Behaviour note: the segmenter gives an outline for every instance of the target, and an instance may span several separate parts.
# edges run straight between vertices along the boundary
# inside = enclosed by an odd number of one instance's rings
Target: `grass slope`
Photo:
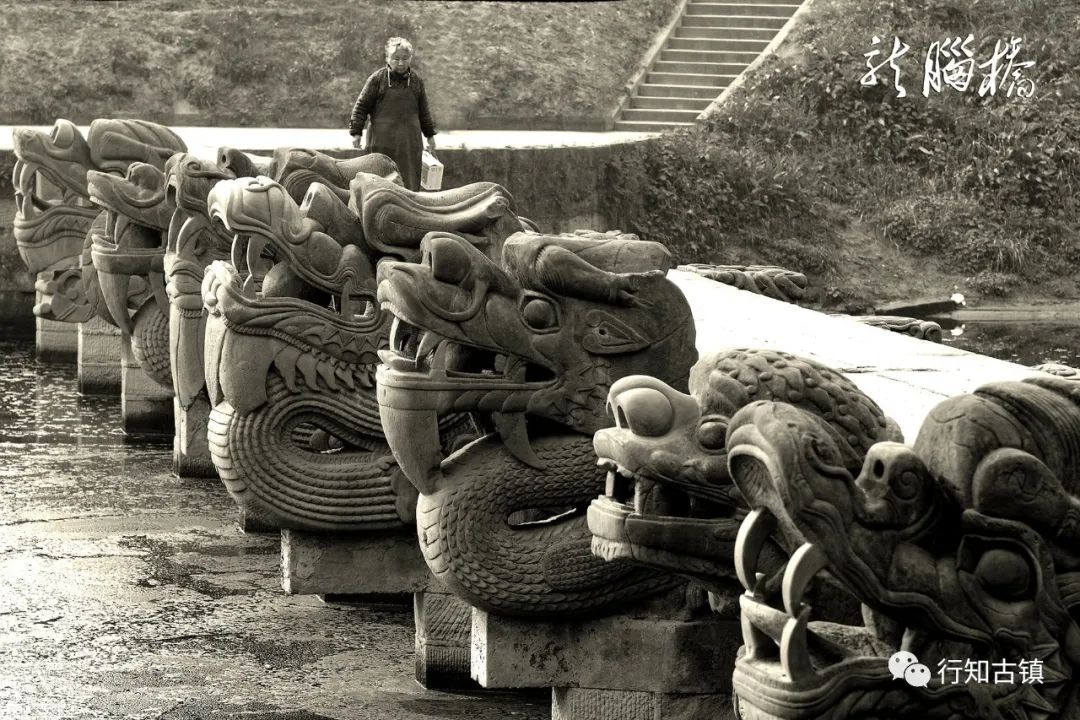
[[[1000,295],[1076,297],[1080,255],[1080,63],[1080,13],[1075,4],[1049,0],[816,0],[781,52],[763,64],[704,127],[670,136],[632,152],[612,172],[610,208],[623,228],[669,242],[683,261],[776,263],[809,272],[825,303],[856,308],[877,300],[958,290],[974,296]],[[990,59],[997,39],[1023,38],[1019,59],[1036,61],[1025,73],[1037,84],[1034,98],[976,95],[984,70],[977,70],[973,86],[965,94],[951,89],[922,96],[923,61],[931,41],[970,34],[977,64]],[[889,51],[896,35],[912,48],[899,62],[907,97],[899,99],[887,72],[876,87],[859,86],[874,34]]]
[[[510,124],[580,125],[582,118],[600,122],[613,109],[627,80],[676,4],[676,0],[620,0],[616,2],[532,3],[383,0],[265,0],[249,4],[225,0],[149,0],[106,2],[0,0],[0,123],[49,125],[58,116],[84,123],[98,117],[135,116],[163,122],[222,125],[343,127],[366,76],[383,62],[383,44],[390,35],[405,35],[417,46],[416,66],[426,79],[436,123],[462,128],[495,116]]]

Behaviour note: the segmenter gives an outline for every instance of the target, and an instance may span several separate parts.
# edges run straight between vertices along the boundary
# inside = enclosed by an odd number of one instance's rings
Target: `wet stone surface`
[[[0,718],[16,720],[105,718],[160,719],[324,720],[449,718],[546,720],[550,715],[547,693],[446,694],[422,690],[413,680],[413,634],[411,606],[325,604],[315,597],[287,596],[279,588],[279,543],[276,535],[243,535],[236,527],[236,508],[217,481],[181,481],[170,473],[170,448],[163,445],[124,445],[118,399],[78,397],[74,367],[38,364],[32,358],[32,344],[0,342]]]

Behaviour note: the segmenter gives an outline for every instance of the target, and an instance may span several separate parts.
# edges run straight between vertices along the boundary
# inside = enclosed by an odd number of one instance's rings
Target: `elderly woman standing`
[[[386,43],[386,65],[370,75],[352,110],[350,128],[354,146],[387,155],[396,162],[406,188],[419,191],[422,151],[421,134],[426,137],[429,150],[434,154],[436,130],[431,117],[424,83],[420,76],[410,68],[414,53],[412,45],[404,38],[392,37]],[[370,117],[371,124],[365,135],[365,125]]]

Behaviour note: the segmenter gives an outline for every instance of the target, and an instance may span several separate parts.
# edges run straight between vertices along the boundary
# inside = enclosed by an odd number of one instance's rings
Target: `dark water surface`
[[[551,717],[548,694],[449,694],[423,690],[413,680],[413,622],[411,605],[325,604],[313,596],[290,596],[281,591],[279,535],[239,533],[236,507],[219,481],[181,479],[171,472],[171,447],[124,442],[119,398],[79,398],[75,365],[39,363],[34,357],[33,339],[0,338],[0,720],[427,720],[431,718],[546,720]]]
[[[120,397],[83,397],[79,395],[76,368],[72,363],[43,363],[35,359],[33,337],[26,339],[0,339],[0,442],[71,444],[120,444],[124,439],[121,424]]]
[[[1080,324],[1060,325],[1034,322],[1020,323],[967,322],[952,330],[948,329],[948,323],[942,322],[945,333],[944,342],[958,348],[1027,366],[1033,366],[1049,362],[1059,363],[1080,369]],[[959,331],[957,335],[949,334]]]

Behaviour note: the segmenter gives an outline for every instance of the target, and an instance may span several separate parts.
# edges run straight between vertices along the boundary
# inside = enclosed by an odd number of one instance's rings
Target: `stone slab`
[[[210,411],[209,400],[200,395],[187,410],[181,406],[178,398],[173,398],[175,432],[173,452],[173,469],[180,478],[217,478],[217,473],[210,452],[207,434],[207,427]]]
[[[217,147],[227,146],[250,152],[285,147],[303,147],[322,151],[351,149],[351,141],[346,128],[336,129],[318,128],[210,127],[169,125],[183,139],[191,151],[209,149],[212,158]],[[641,132],[596,132],[545,130],[457,130],[439,133],[437,141],[439,149],[487,149],[510,148],[593,147],[635,141],[655,136],[659,133]],[[12,150],[12,126],[0,126],[0,151]],[[30,126],[47,134],[51,130],[50,126]],[[79,126],[85,136],[89,126]]]
[[[736,720],[733,703],[730,693],[703,694],[678,694],[586,688],[557,688],[552,690],[552,720]]]
[[[120,330],[97,316],[88,321],[78,324],[78,371],[79,393],[86,395],[117,395],[121,394],[122,378],[121,366],[122,344],[122,335]]]
[[[414,531],[367,533],[317,533],[286,529],[281,531],[281,553],[282,587],[289,594],[346,595],[358,596],[373,595],[407,595],[428,588],[430,573],[422,556]]]
[[[172,392],[164,388],[149,377],[143,370],[131,351],[130,341],[123,337],[122,344],[121,376],[122,386],[122,426],[125,433],[132,440],[160,441],[174,436],[173,398]]]
[[[473,608],[471,665],[473,677],[486,688],[573,687],[683,694],[729,693],[737,649],[742,643],[742,635],[737,622],[708,617],[690,620],[620,615],[581,620],[541,621],[501,617]]]
[[[846,317],[829,315],[748,292],[685,271],[671,271],[668,276],[680,287],[692,307],[697,327],[697,349],[702,353],[737,347],[772,348],[813,359],[840,370],[899,423],[907,442],[913,442],[926,415],[935,405],[948,397],[971,392],[987,382],[1045,375],[1026,367],[859,323]]]

